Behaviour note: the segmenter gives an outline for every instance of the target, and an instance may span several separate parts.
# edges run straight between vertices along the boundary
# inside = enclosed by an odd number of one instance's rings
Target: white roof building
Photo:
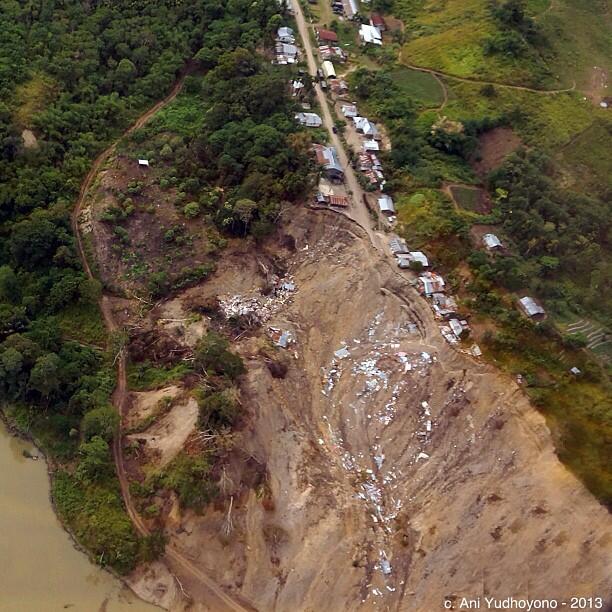
[[[287,43],[294,44],[295,40],[293,29],[287,26],[283,26],[277,29],[277,39],[282,42]]]
[[[336,77],[336,73],[333,65],[331,61],[327,60],[322,62],[322,69],[324,74],[326,78],[334,78]]]
[[[322,119],[318,114],[310,112],[300,112],[295,115],[295,119],[302,125],[308,127],[320,127],[322,124]]]
[[[353,118],[357,116],[357,108],[355,105],[347,104],[342,104],[341,109],[342,114],[346,117],[349,118]]]
[[[392,198],[388,195],[384,194],[378,198],[378,204],[380,211],[386,214],[395,214],[395,209],[394,204]]]
[[[382,45],[382,36],[379,30],[375,27],[371,25],[365,24],[361,24],[359,31],[359,35],[361,40],[364,44],[369,44]]]
[[[357,131],[364,134],[364,135],[374,139],[380,139],[380,134],[378,130],[375,125],[371,122],[367,118],[358,116],[354,116],[353,120]]]
[[[373,140],[368,140],[364,141],[363,146],[363,150],[367,152],[374,151],[379,151],[380,149],[379,143],[375,140],[371,139]]]
[[[142,167],[149,167],[149,160],[145,159],[138,159],[138,165]]]
[[[482,240],[487,249],[491,250],[502,247],[502,243],[496,235],[491,233],[483,234]]]
[[[441,293],[445,291],[445,280],[439,275],[432,272],[427,272],[420,275],[418,280],[420,289],[425,295],[429,296],[435,293]]]
[[[546,313],[542,306],[537,303],[532,297],[526,296],[518,300],[519,304],[523,311],[530,317],[543,317]]]

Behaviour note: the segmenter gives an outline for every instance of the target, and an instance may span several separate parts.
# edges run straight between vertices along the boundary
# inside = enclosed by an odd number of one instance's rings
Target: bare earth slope
[[[376,610],[439,611],[446,596],[566,597],[610,594],[611,524],[609,515],[556,459],[546,424],[515,384],[489,367],[453,350],[443,341],[427,305],[349,221],[330,213],[294,223],[291,229],[297,240],[297,252],[289,267],[298,288],[292,302],[276,315],[275,323],[292,327],[298,341],[287,350],[295,355],[286,379],[273,379],[246,339],[240,348],[250,367],[245,391],[253,418],[240,443],[248,456],[267,467],[269,491],[264,502],[252,492],[234,505],[234,532],[221,543],[218,534],[223,512],[211,509],[204,518],[186,515],[173,536],[204,571],[263,611]]]

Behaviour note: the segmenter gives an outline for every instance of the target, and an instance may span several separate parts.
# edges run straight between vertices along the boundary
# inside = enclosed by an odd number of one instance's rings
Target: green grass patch
[[[15,122],[22,127],[31,127],[33,117],[38,113],[44,110],[57,94],[58,90],[57,84],[49,77],[41,73],[35,73],[30,80],[18,86],[15,91],[16,109],[14,115]]]
[[[441,105],[444,99],[444,95],[442,87],[435,77],[429,73],[413,70],[402,66],[398,66],[389,72],[394,81],[403,93],[409,97],[421,103],[426,107],[437,107]]]
[[[205,121],[204,115],[206,108],[201,98],[197,94],[181,93],[174,101],[163,108],[152,119],[146,127],[154,133],[165,132],[171,132],[183,136],[192,136],[203,128]]]
[[[128,365],[128,381],[130,389],[137,391],[143,391],[156,389],[173,382],[178,381],[193,370],[186,364],[180,363],[172,367],[155,366],[148,362]]]
[[[457,203],[462,209],[474,212],[479,212],[480,208],[480,201],[481,199],[479,190],[467,187],[453,186],[451,190],[453,197]]]
[[[570,182],[569,186],[574,189],[602,195],[612,189],[612,159],[609,154],[610,143],[612,139],[612,121],[602,119],[596,121],[585,130],[558,154],[557,158],[561,166],[563,174],[568,177]]]
[[[102,346],[106,343],[107,338],[106,329],[98,306],[94,303],[77,302],[71,304],[62,310],[57,316],[58,324],[64,338],[87,344]]]

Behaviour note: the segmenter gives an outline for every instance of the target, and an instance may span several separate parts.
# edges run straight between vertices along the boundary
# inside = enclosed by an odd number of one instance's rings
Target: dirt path
[[[441,77],[461,82],[474,84],[489,85],[502,88],[529,92],[544,95],[552,95],[574,91],[576,90],[576,83],[574,80],[570,88],[556,89],[549,90],[532,88],[526,86],[514,85],[500,82],[467,77],[461,77],[437,70],[408,63],[402,61],[400,52],[399,60],[405,67],[418,71],[428,73],[435,77]]]
[[[90,279],[95,278],[88,261],[79,227],[78,220],[86,195],[102,165],[114,151],[119,140],[143,126],[160,110],[175,99],[180,92],[184,82],[185,75],[177,81],[170,94],[143,114],[125,131],[123,135],[96,158],[82,184],[77,201],[71,216],[72,229],[76,238],[78,254],[85,272]],[[124,463],[121,426],[124,418],[129,393],[127,384],[126,361],[125,351],[122,351],[118,359],[117,384],[113,396],[113,403],[120,416],[120,429],[114,439],[113,452],[117,473],[126,510],[139,534],[145,536],[151,532],[138,513],[132,501]],[[196,580],[205,593],[207,603],[212,610],[242,612],[254,610],[252,606],[238,602],[198,568],[176,548],[170,545],[166,548],[165,559],[171,565]],[[106,328],[109,334],[118,330],[109,296],[103,293],[99,303]]]
[[[351,196],[352,204],[347,213],[349,217],[359,224],[367,233],[373,244],[378,244],[372,229],[372,220],[364,200],[365,194],[358,181],[351,165],[343,143],[333,129],[335,124],[330,109],[328,99],[318,83],[314,82],[314,88],[322,114],[323,123],[329,134],[330,140],[337,152],[345,173],[345,181]],[[300,4],[298,0],[293,0],[293,6],[298,29],[306,55],[308,70],[310,74],[316,81],[317,66],[307,24]]]

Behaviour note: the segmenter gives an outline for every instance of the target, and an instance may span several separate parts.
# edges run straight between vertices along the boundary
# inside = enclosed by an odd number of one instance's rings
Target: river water
[[[23,450],[37,455],[37,449],[31,444],[11,436],[0,419],[0,612],[144,612],[160,612],[159,608],[146,604],[134,596],[122,583],[107,572],[92,564],[85,555],[76,549],[55,515],[49,499],[49,484],[45,461],[24,458]]]

